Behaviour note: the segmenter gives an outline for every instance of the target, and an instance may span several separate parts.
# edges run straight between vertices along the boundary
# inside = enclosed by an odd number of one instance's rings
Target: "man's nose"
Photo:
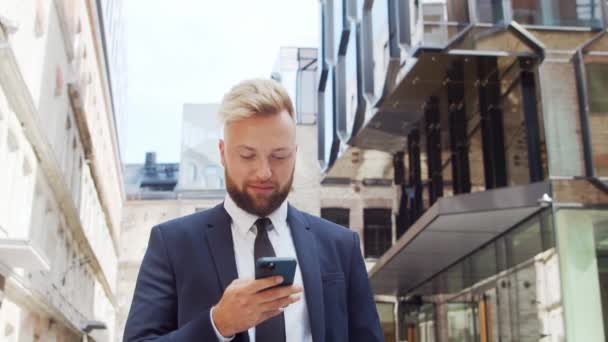
[[[270,165],[270,164],[266,158],[260,158],[259,157],[260,161],[257,166],[256,171],[256,178],[260,180],[268,180],[272,175],[272,171]]]

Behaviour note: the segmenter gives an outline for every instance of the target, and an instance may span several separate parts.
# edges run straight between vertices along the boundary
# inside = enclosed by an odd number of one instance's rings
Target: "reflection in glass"
[[[590,63],[586,65],[587,72],[589,107],[589,123],[595,175],[602,177],[608,177],[608,97],[605,95],[608,94],[608,64],[604,63]]]
[[[553,265],[557,265],[556,254],[544,254],[553,256],[548,259],[533,259],[541,253],[555,247],[553,235],[552,214],[551,210],[546,210],[529,219],[517,227],[461,260],[416,289],[412,293],[424,295],[425,301],[433,301],[435,309],[433,323],[438,334],[444,332],[449,335],[437,335],[438,340],[459,341],[538,341],[538,337],[542,332],[544,319],[549,314],[541,308],[548,300],[552,286],[547,277],[554,272],[549,265],[553,259]],[[406,322],[408,329],[408,336],[414,336],[413,341],[418,341],[423,332],[418,328],[414,333],[411,329],[415,322],[423,321],[425,316],[418,311],[406,313]],[[605,234],[595,233],[608,258],[608,220],[606,220]],[[508,253],[503,253],[504,249],[503,245],[507,245]],[[608,291],[606,294],[606,303],[608,303]]]
[[[601,2],[596,0],[512,0],[513,14],[513,19],[521,24],[548,26],[572,26],[593,27],[597,28],[601,27]]]
[[[373,50],[373,64],[374,86],[374,94],[377,98],[381,95],[384,84],[387,69],[390,57],[389,44],[389,33],[388,0],[379,0],[373,2],[373,6],[371,9],[371,15]]]
[[[319,123],[318,127],[319,137],[319,160],[323,169],[331,166],[335,159],[337,152],[337,143],[335,125],[335,73],[333,69],[328,72],[327,80],[324,88],[320,94],[319,113]]]
[[[456,303],[448,303],[448,337],[450,342],[478,342],[479,336],[477,329],[477,309],[474,303],[461,302],[463,303],[454,302]]]
[[[483,23],[498,23],[504,20],[503,13],[503,0],[477,0],[477,5],[476,3],[478,14],[478,20]]]
[[[338,127],[340,138],[346,141],[355,134],[361,123],[357,121],[357,115],[363,116],[364,103],[360,97],[361,85],[361,73],[359,49],[359,26],[353,26],[347,45],[346,54],[344,58],[345,69],[344,78],[345,94],[344,102],[345,108],[344,117],[338,119]]]
[[[385,302],[376,302],[376,307],[378,311],[379,316],[382,329],[384,336],[384,340],[387,342],[392,342],[396,341],[396,330],[394,308],[394,304]]]
[[[435,308],[434,304],[424,304],[420,309],[417,316],[417,337],[416,342],[435,342]]]
[[[541,228],[540,221],[537,217],[528,221],[513,231],[506,237],[508,254],[510,259],[510,264],[513,266],[517,265],[531,258],[542,251]]]
[[[437,341],[435,332],[436,330],[435,314],[436,316],[435,305],[432,303],[423,303],[422,306],[402,304],[401,308],[403,313],[403,317],[400,317],[401,325],[404,329],[400,331],[401,339],[405,336],[405,340],[409,342],[433,342]]]
[[[601,296],[603,320],[604,324],[604,329],[607,330],[608,326],[608,220],[597,222],[594,231],[598,266]]]
[[[423,0],[416,1],[414,26],[412,29],[412,45],[421,44],[425,46],[444,46],[456,35],[465,28],[469,20],[468,15],[468,8],[466,0]]]

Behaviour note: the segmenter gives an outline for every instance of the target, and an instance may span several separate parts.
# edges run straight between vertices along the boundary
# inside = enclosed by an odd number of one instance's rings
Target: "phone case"
[[[256,279],[279,275],[283,276],[283,282],[278,286],[292,285],[293,283],[297,261],[293,258],[268,257],[258,258],[256,262],[255,275]]]

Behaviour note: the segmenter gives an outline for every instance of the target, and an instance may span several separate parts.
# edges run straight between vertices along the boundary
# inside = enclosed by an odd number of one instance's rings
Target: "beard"
[[[225,170],[226,188],[228,193],[237,206],[249,213],[261,217],[266,217],[280,207],[287,197],[292,187],[293,179],[295,169],[292,173],[288,181],[282,188],[276,183],[271,183],[275,189],[271,194],[263,194],[253,195],[247,192],[247,185],[246,183],[241,187],[231,178],[227,170]]]

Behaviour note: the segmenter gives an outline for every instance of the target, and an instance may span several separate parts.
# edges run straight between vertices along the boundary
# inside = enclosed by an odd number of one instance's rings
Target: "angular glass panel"
[[[374,88],[374,93],[377,98],[380,95],[384,86],[386,76],[386,72],[389,62],[390,57],[389,44],[389,23],[388,0],[379,0],[373,2],[373,6],[371,10],[372,20],[373,62]]]
[[[541,225],[538,217],[534,217],[519,227],[512,231],[506,236],[508,256],[509,256],[509,266],[513,267],[533,257],[542,251]]]
[[[298,61],[299,67],[296,82],[296,92],[295,105],[298,118],[298,123],[303,124],[312,124],[316,123],[317,102],[317,76],[318,78],[317,69],[319,64],[317,60],[317,49],[311,48],[300,48]]]
[[[362,97],[361,90],[362,84],[361,80],[362,74],[361,74],[359,38],[360,33],[358,27],[353,25],[353,29],[350,35],[344,59],[344,85],[345,89],[344,94],[344,103],[345,107],[344,116],[338,118],[338,134],[343,141],[347,141],[355,134],[360,124],[355,124],[357,119],[361,120],[364,118],[357,118],[358,115],[363,116],[364,104]]]
[[[466,27],[469,21],[467,0],[452,0],[448,1],[442,0],[424,0],[415,2],[414,11],[416,17],[415,24],[412,31],[412,46],[419,45],[431,47],[442,47],[446,46],[448,42]]]
[[[319,143],[318,147],[319,155],[319,159],[322,169],[326,169],[332,165],[335,160],[337,152],[336,146],[337,140],[335,125],[335,72],[333,69],[328,71],[326,83],[323,89],[321,89],[318,107],[319,112],[318,133]]]
[[[503,0],[476,0],[477,14],[479,22],[486,23],[498,23],[504,21],[503,10]]]
[[[544,26],[558,26],[587,27],[600,28],[602,24],[601,20],[602,16],[601,11],[601,1],[593,0],[512,0],[513,15],[513,19],[522,24]]]

